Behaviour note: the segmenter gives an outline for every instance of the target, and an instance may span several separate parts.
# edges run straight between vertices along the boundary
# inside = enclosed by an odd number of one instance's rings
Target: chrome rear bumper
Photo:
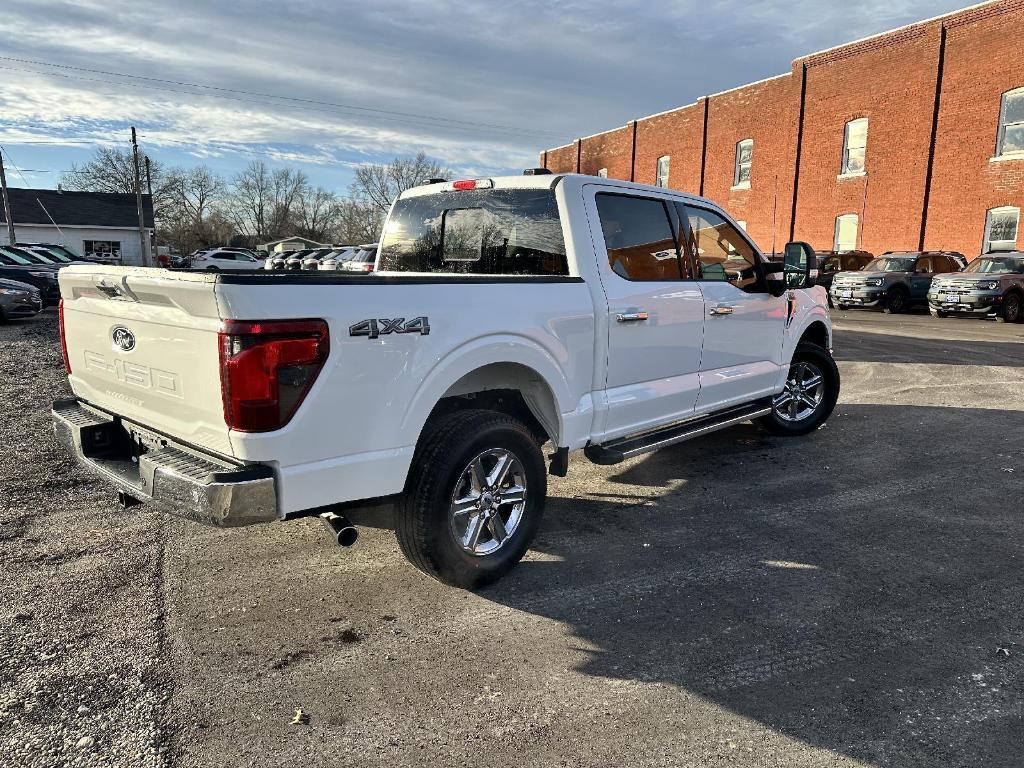
[[[239,465],[208,455],[167,438],[153,436],[151,432],[77,400],[72,399],[53,402],[52,413],[56,437],[83,466],[104,478],[126,495],[175,515],[217,527],[236,527],[279,519],[273,470],[267,465]]]

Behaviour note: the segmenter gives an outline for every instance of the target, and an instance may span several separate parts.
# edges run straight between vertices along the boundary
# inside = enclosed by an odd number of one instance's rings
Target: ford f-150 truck
[[[347,516],[374,503],[393,505],[398,543],[413,565],[448,584],[471,588],[495,579],[521,560],[540,524],[548,473],[565,476],[570,452],[581,451],[593,462],[611,464],[743,421],[757,420],[776,435],[802,435],[819,427],[832,412],[839,390],[825,291],[813,285],[814,255],[808,244],[790,243],[783,263],[769,262],[730,216],[705,199],[662,188],[581,175],[549,175],[539,169],[520,177],[434,182],[408,190],[393,203],[379,246],[375,273],[366,277],[326,271],[197,273],[133,267],[73,266],[60,270],[62,346],[74,398],[53,403],[56,433],[81,462],[113,483],[125,505],[141,502],[202,522],[226,527],[320,515],[343,547],[356,538]]]

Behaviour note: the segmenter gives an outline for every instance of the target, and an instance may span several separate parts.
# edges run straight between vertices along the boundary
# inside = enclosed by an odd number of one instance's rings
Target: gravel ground
[[[540,766],[1019,766],[1024,745],[1024,583],[1020,578],[1024,539],[1019,490],[1024,468],[1024,326],[847,311],[837,314],[836,352],[845,381],[841,403],[826,427],[806,439],[781,441],[745,425],[611,468],[574,461],[568,478],[551,482],[549,509],[535,548],[511,576],[477,595],[445,588],[404,564],[391,531],[367,529],[353,551],[339,553],[314,521],[223,532],[115,507],[110,492],[71,467],[53,443],[46,414],[49,399],[66,391],[51,312],[29,323],[0,327],[0,364],[6,404],[0,528],[0,745],[18,765],[334,766],[507,765]],[[309,721],[289,724],[298,706]]]
[[[0,766],[160,766],[168,764],[168,731],[162,720],[171,686],[162,658],[164,617],[162,590],[163,524],[155,514],[123,513],[111,504],[111,491],[71,464],[54,439],[48,413],[48,402],[69,392],[57,340],[55,311],[49,310],[33,320],[0,325],[0,377],[4,413],[0,429],[0,587]]]

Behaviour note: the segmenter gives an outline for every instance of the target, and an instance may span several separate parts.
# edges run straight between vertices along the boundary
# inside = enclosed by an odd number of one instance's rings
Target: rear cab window
[[[451,191],[400,198],[395,204],[381,240],[378,269],[387,272],[409,272],[442,274],[543,276],[568,275],[568,266],[562,229],[554,190],[527,188],[523,189],[486,189]]]

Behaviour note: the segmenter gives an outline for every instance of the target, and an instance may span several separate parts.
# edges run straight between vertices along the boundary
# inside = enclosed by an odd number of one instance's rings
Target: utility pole
[[[149,266],[147,255],[147,240],[145,232],[141,187],[139,157],[136,135],[136,130],[134,126],[131,127],[131,137],[133,149],[133,156],[135,187],[137,202],[138,222],[140,246],[140,255],[143,266]]]
[[[13,246],[17,242],[15,233],[15,229],[10,206],[7,183],[3,163],[2,151],[0,151],[0,187],[2,187],[2,193],[5,217],[7,224],[9,239],[9,244]]]
[[[154,216],[155,214],[155,205],[153,201],[151,174],[150,159],[147,153],[144,157],[148,193],[151,201],[151,205],[154,205]],[[159,260],[157,256],[157,247],[155,223],[154,221],[153,247],[153,251],[155,259],[155,263],[159,265]]]

